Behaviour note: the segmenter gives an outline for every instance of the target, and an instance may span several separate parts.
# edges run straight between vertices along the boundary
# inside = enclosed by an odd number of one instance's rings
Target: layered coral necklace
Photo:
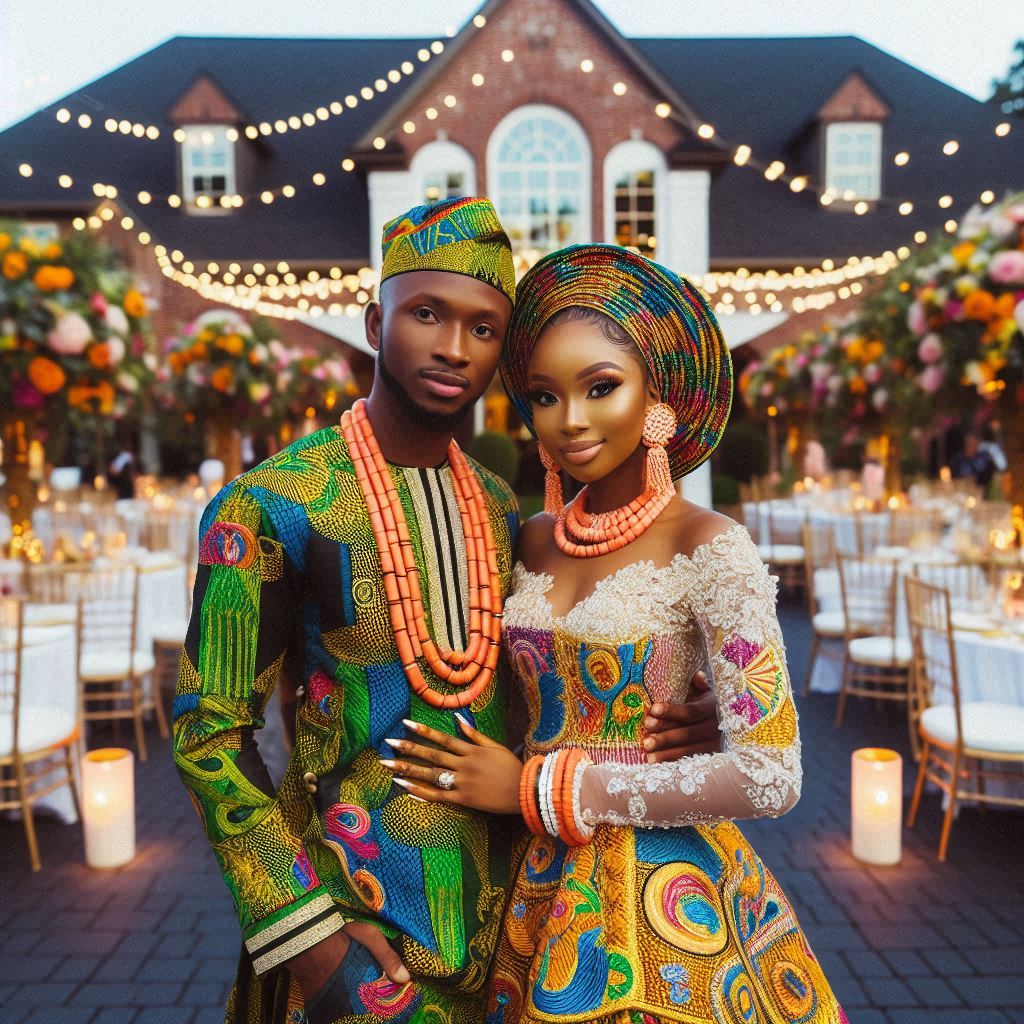
[[[403,508],[389,470],[369,423],[364,399],[342,415],[341,426],[366,503],[379,554],[392,625],[401,662],[411,689],[429,704],[443,709],[469,706],[488,686],[498,662],[502,608],[501,582],[489,512],[479,481],[454,439],[447,452],[466,545],[469,591],[469,636],[464,652],[437,645],[429,633],[422,596],[421,580]],[[422,657],[436,677],[454,687],[465,687],[457,693],[443,694],[430,687],[417,661]]]
[[[554,531],[556,544],[562,552],[573,557],[597,557],[622,548],[645,532],[676,494],[670,483],[667,488],[660,490],[647,489],[627,505],[605,513],[592,514],[586,511],[587,488],[583,489],[565,508],[556,521]]]

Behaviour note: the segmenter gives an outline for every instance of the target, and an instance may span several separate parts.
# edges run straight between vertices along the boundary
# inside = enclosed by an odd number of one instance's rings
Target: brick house
[[[361,327],[362,306],[372,294],[382,223],[410,205],[450,195],[482,193],[494,199],[524,268],[540,253],[572,241],[617,239],[701,281],[718,307],[731,346],[769,337],[774,345],[822,319],[833,306],[854,303],[877,269],[960,215],[986,191],[996,196],[1024,184],[1024,140],[1000,126],[1000,113],[855,37],[743,39],[625,39],[589,0],[489,0],[453,39],[174,38],[0,133],[0,217],[31,222],[41,234],[74,224],[99,229],[120,247],[157,302],[157,330],[165,336],[199,311],[230,302],[284,318],[280,332],[290,340],[345,346],[364,381],[371,367]],[[502,396],[496,390],[477,419],[499,429],[515,429]],[[706,496],[707,476],[692,482],[694,496]]]

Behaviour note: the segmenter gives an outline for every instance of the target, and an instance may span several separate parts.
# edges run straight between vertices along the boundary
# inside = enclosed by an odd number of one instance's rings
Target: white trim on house
[[[463,147],[447,139],[440,138],[426,144],[416,151],[409,165],[409,173],[413,176],[416,198],[415,202],[424,203],[459,196],[476,196],[476,166],[472,155]],[[449,194],[448,181],[452,178],[460,178],[459,185]],[[431,187],[441,187],[440,195],[429,194]]]
[[[182,187],[182,197],[191,213],[201,209],[195,205],[197,196],[210,196],[214,209],[219,207],[218,199],[222,195],[234,195],[237,191],[235,142],[228,136],[232,126],[221,124],[193,124],[182,127],[186,137],[179,145],[179,153]],[[218,176],[224,179],[223,188],[213,189],[212,180]],[[197,176],[206,181],[206,186],[197,189],[194,184]]]
[[[837,199],[848,201],[860,200],[875,201],[881,197],[882,159],[882,123],[866,122],[833,122],[826,125],[825,142],[825,186]]]
[[[654,213],[656,244],[653,257],[660,260],[668,236],[667,185],[667,163],[663,152],[650,142],[639,138],[624,140],[613,146],[605,157],[603,181],[604,239],[613,244],[616,239],[616,227],[615,194],[617,181],[627,174],[645,171],[654,172]]]

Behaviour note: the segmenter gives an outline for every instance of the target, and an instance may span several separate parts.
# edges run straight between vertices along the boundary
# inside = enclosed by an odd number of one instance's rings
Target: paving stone
[[[32,1011],[24,1020],[24,1024],[89,1024],[93,1017],[93,1011],[75,1007],[47,1007]]]
[[[893,1010],[888,1017],[890,1024],[1006,1024],[1006,1017],[999,1011],[980,1009],[966,1009],[962,1008],[946,1010],[902,1008]],[[859,1020],[856,1024],[862,1024]]]
[[[974,973],[970,964],[957,952],[947,949],[937,950],[922,950],[921,954],[924,960],[939,973],[944,975],[963,974],[970,974]]]
[[[961,953],[974,967],[978,973],[986,975],[995,974],[1016,974],[1024,979],[1024,944],[991,949],[962,949]],[[1024,1003],[1024,981],[1022,981],[1022,1003]]]
[[[893,977],[874,977],[863,979],[862,983],[873,1004],[884,1009],[901,1006],[916,1006],[920,1005],[918,1000],[914,993],[901,979]]]
[[[135,1019],[135,1024],[190,1024],[194,1016],[194,1009],[186,1007],[160,1007],[144,1009]]]
[[[56,1007],[66,1003],[77,986],[73,983],[41,982],[36,982],[29,985],[24,985],[18,988],[9,999],[9,1005],[29,1004],[37,1006]]]
[[[11,982],[19,984],[44,980],[48,977],[60,962],[61,958],[56,956],[6,956],[0,957],[0,982]]]
[[[895,950],[884,953],[884,959],[895,975],[903,977],[918,975],[929,975],[933,973],[931,968],[918,953],[911,950]]]
[[[65,959],[52,973],[50,977],[52,981],[70,981],[81,982],[88,979],[102,962],[100,956],[73,956]]]
[[[133,1008],[118,1008],[110,1008],[100,1009],[92,1020],[90,1024],[133,1024],[137,1011]]]
[[[905,949],[945,948],[948,944],[946,938],[933,928],[923,925],[891,926],[872,926],[863,930],[869,945],[880,950]]]
[[[967,978],[950,977],[949,982],[969,1007],[1018,1007],[1024,1002],[1024,985],[1020,973],[1010,976],[994,976]]]
[[[842,954],[854,974],[858,976],[891,976],[893,972],[881,956],[871,950],[847,950]]]
[[[962,1005],[963,1001],[944,979],[933,976],[925,976],[911,975],[904,979],[909,988],[915,993],[919,1002],[925,1006],[938,1007],[958,1006]]]

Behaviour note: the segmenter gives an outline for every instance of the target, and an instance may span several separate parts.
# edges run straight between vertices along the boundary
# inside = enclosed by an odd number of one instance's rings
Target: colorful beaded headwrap
[[[514,301],[515,295],[515,273],[509,240],[489,199],[471,198],[450,199],[431,205],[418,206],[388,222],[383,229],[381,283],[393,276],[412,271],[443,271],[467,275],[489,284]]]
[[[731,358],[719,325],[704,296],[689,281],[651,260],[616,245],[582,244],[558,250],[541,259],[520,281],[507,340],[502,356],[501,374],[506,390],[523,421],[533,430],[526,371],[532,351],[547,322],[557,313],[570,307],[584,307],[600,311],[621,326],[638,346],[663,401],[674,410],[678,427],[666,447],[673,479],[686,475],[708,458],[720,440],[731,409],[733,383]]]

